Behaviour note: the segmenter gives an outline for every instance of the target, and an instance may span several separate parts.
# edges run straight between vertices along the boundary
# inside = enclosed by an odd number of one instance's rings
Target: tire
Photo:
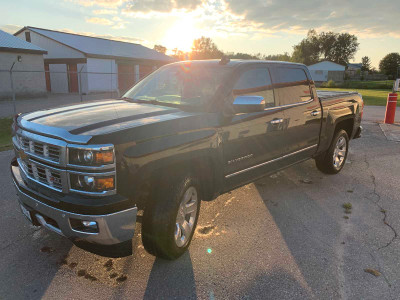
[[[348,153],[349,145],[349,138],[345,130],[339,130],[335,135],[328,150],[324,153],[319,156],[315,159],[317,168],[322,172],[328,174],[336,174],[340,172],[344,165],[346,161]]]
[[[156,183],[148,203],[144,211],[142,226],[142,239],[143,245],[147,252],[155,256],[169,260],[173,260],[181,256],[187,250],[189,246],[196,228],[200,207],[200,188],[199,181],[188,172],[186,173],[182,172],[177,176],[169,176],[169,178],[160,178]]]

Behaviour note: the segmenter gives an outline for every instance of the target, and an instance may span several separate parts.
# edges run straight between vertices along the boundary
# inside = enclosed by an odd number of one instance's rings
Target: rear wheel
[[[330,146],[328,150],[315,159],[317,168],[322,172],[328,174],[336,174],[340,172],[344,165],[347,158],[348,151],[349,145],[349,139],[346,130],[339,130],[334,137]]]
[[[150,254],[167,259],[175,259],[182,255],[188,248],[192,239],[197,223],[200,206],[200,194],[199,183],[197,179],[189,173],[181,173],[181,175],[171,179],[166,178],[159,181],[155,188],[151,198],[146,206],[143,217],[142,232],[142,241],[145,248]]]

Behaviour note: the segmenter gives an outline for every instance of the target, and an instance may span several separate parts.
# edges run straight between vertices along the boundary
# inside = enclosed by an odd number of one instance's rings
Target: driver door
[[[281,155],[282,148],[284,148],[283,137],[284,115],[282,110],[275,105],[274,92],[269,71],[267,65],[262,65],[258,64],[257,66],[249,67],[241,71],[233,88],[233,100],[238,96],[251,95],[263,96],[267,107],[261,112],[242,113],[236,114],[227,120],[222,128],[224,170],[225,186],[227,190],[254,180],[279,167],[280,161],[272,161]]]

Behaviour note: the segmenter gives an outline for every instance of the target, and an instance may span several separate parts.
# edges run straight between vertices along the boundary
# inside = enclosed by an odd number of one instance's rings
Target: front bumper
[[[18,194],[20,203],[29,213],[33,224],[42,226],[48,229],[66,237],[74,241],[85,241],[91,243],[103,245],[111,245],[123,243],[133,238],[137,214],[137,208],[133,207],[125,210],[109,214],[99,215],[87,215],[74,213],[58,209],[41,202],[30,192],[21,175],[19,167],[12,165],[11,170],[13,177],[13,181]],[[82,221],[96,222],[96,229],[77,226],[75,224],[82,224]]]

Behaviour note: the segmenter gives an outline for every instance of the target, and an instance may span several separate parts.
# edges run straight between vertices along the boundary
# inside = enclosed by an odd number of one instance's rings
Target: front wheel
[[[149,253],[159,257],[172,260],[177,258],[183,254],[189,246],[193,236],[197,223],[200,207],[200,194],[199,183],[197,179],[189,173],[183,173],[173,178],[165,178],[159,181],[153,192],[148,204],[145,209],[143,217],[142,232],[142,241],[145,248]]]
[[[345,130],[341,130],[336,133],[328,150],[315,159],[317,168],[322,172],[328,174],[336,174],[341,171],[344,165],[347,158],[348,151],[349,145],[349,138]]]

